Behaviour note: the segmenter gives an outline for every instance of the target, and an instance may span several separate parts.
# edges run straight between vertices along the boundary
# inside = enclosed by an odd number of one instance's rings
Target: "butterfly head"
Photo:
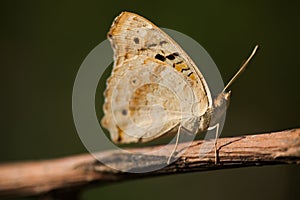
[[[231,91],[226,92],[225,90],[224,92],[222,92],[214,99],[213,106],[214,109],[219,108],[223,108],[221,107],[227,108],[229,105],[231,93]]]
[[[211,122],[212,126],[213,125],[217,124],[224,115],[228,106],[230,101],[231,91],[228,92],[224,91],[223,91],[214,99],[213,104]]]

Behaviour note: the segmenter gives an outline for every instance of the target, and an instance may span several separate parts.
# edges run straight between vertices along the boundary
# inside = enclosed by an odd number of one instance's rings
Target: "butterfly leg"
[[[216,129],[215,136],[214,149],[215,147],[215,164],[218,164],[218,152],[217,141],[219,134],[219,123],[217,123],[217,124],[213,126],[208,128],[208,130],[212,130]]]
[[[168,159],[167,163],[169,166],[172,157],[176,151],[178,145],[180,132],[181,130],[181,123],[178,128],[177,135],[176,136],[176,140],[174,148],[171,153]]]

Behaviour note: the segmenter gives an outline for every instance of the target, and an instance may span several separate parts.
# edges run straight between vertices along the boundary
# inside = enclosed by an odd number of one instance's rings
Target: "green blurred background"
[[[126,0],[118,1],[37,1],[2,1],[0,8],[1,38],[0,52],[1,74],[0,85],[2,93],[1,98],[1,120],[0,161],[35,160],[53,158],[86,152],[76,132],[72,117],[71,98],[74,79],[83,59],[93,48],[106,38],[106,34],[115,16],[125,10],[135,12],[144,16],[159,26],[176,30],[186,34],[198,41],[210,54],[219,68],[225,82],[232,76],[255,44],[261,44],[260,49],[248,70],[232,87],[233,93],[222,136],[237,136],[243,134],[267,132],[299,127],[300,123],[299,67],[299,4],[294,1],[195,1],[188,0],[180,1],[161,1],[147,0],[130,1]],[[300,171],[298,166],[274,166],[270,167],[257,167],[187,174],[132,181],[103,187],[97,187],[87,190],[83,195],[83,199],[173,199],[295,199],[299,198]]]

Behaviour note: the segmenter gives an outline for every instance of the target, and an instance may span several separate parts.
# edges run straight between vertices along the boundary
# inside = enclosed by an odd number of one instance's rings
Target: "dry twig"
[[[153,172],[136,174],[119,172],[108,167],[97,161],[94,157],[89,154],[73,156],[57,159],[41,161],[34,161],[0,164],[0,196],[25,196],[44,195],[45,199],[50,199],[54,197],[57,199],[66,199],[70,198],[74,199],[77,192],[87,186],[94,184],[105,184],[132,179],[147,177],[151,177],[159,175],[174,174],[186,172],[215,170],[240,167],[282,164],[300,164],[300,129],[293,129],[279,132],[228,138],[222,138],[218,140],[219,150],[219,164],[214,165],[214,150],[201,159],[199,156],[199,147],[204,141],[195,141],[177,161],[164,168]],[[147,162],[141,161],[138,166],[132,165],[132,161],[139,152],[146,152],[160,147],[147,147],[134,149],[135,154],[130,155],[117,153],[113,151],[104,153],[99,151],[98,155],[108,159],[113,164],[128,168],[135,167],[136,170],[151,166],[157,160],[156,156],[150,157],[154,162]]]

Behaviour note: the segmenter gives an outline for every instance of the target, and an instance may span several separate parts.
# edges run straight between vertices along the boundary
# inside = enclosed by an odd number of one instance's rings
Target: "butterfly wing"
[[[206,83],[202,75],[194,63],[175,41],[174,41],[165,33],[145,18],[135,14],[127,12],[122,12],[115,20],[108,34],[108,37],[114,50],[114,65],[112,74],[107,83],[107,88],[105,92],[104,116],[102,120],[102,125],[110,131],[111,137],[114,142],[126,143],[131,142],[143,142],[152,140],[171,130],[179,124],[185,118],[189,119],[193,116],[202,116],[211,108],[212,102],[210,92]],[[202,125],[203,130],[207,124],[205,121]]]

